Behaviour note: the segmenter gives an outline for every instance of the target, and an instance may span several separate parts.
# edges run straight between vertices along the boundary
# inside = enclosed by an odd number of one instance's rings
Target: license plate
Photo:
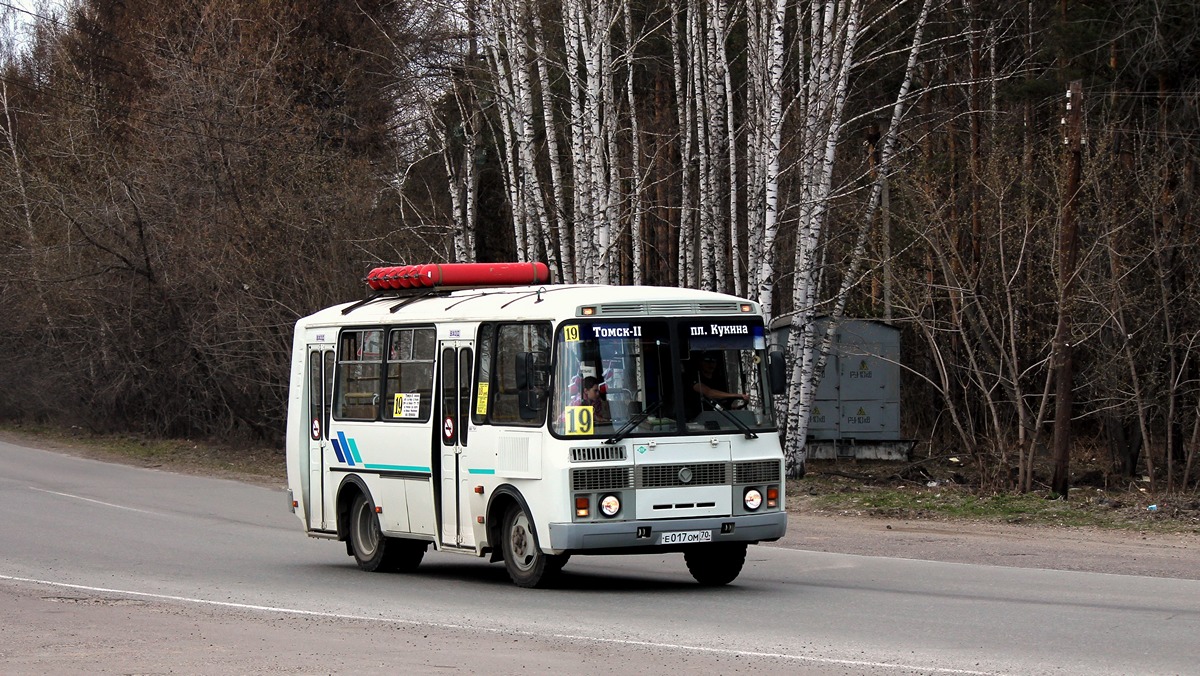
[[[698,531],[666,532],[661,534],[659,544],[665,545],[707,542],[712,542],[712,530],[700,530]]]

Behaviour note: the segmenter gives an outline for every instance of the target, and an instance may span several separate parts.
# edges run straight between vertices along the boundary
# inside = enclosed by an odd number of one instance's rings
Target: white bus
[[[526,588],[549,584],[571,555],[682,552],[689,572],[701,585],[726,585],[741,572],[748,544],[779,539],[786,530],[784,463],[770,398],[784,376],[781,355],[767,355],[763,317],[756,303],[723,294],[676,288],[549,284],[544,263],[409,266],[376,269],[366,278],[373,291],[362,301],[331,307],[297,321],[291,366],[286,448],[290,504],[309,536],[343,541],[362,570],[414,570],[428,548],[502,559],[513,582]]]

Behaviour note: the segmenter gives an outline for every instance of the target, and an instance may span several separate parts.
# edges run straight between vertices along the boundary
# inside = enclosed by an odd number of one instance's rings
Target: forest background
[[[740,294],[793,323],[786,451],[799,457],[826,336],[812,333],[818,315],[882,320],[902,331],[903,427],[923,454],[969,457],[983,485],[999,490],[1030,490],[1037,462],[1055,459],[1054,488],[1065,495],[1069,458],[1098,457],[1107,476],[1147,476],[1151,490],[1186,490],[1200,471],[1200,234],[1193,209],[1200,124],[1200,5],[1191,0],[373,0],[331,3],[321,0],[79,0],[35,6],[0,2],[0,319],[0,420],[34,420],[166,437],[244,438],[281,445],[292,326],[301,315],[363,294],[362,276],[375,265],[451,261],[542,260],[564,281],[685,286]]]

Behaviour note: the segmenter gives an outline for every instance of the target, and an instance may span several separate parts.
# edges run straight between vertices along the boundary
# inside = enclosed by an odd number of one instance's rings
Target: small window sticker
[[[580,340],[580,327],[577,325],[567,325],[563,327],[563,334],[565,342],[576,342]]]
[[[487,411],[488,396],[489,390],[489,383],[479,383],[477,388],[476,415],[486,415]]]
[[[421,397],[420,393],[396,393],[394,396],[393,413],[393,418],[416,418],[420,417],[420,407]]]

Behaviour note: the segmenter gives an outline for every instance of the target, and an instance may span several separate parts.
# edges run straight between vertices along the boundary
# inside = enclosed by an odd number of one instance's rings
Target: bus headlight
[[[763,501],[762,493],[756,488],[748,488],[744,494],[744,504],[747,510],[754,511],[760,507]]]
[[[621,505],[619,498],[615,495],[610,494],[602,497],[599,503],[600,510],[603,515],[610,518],[615,516],[619,513]]]

